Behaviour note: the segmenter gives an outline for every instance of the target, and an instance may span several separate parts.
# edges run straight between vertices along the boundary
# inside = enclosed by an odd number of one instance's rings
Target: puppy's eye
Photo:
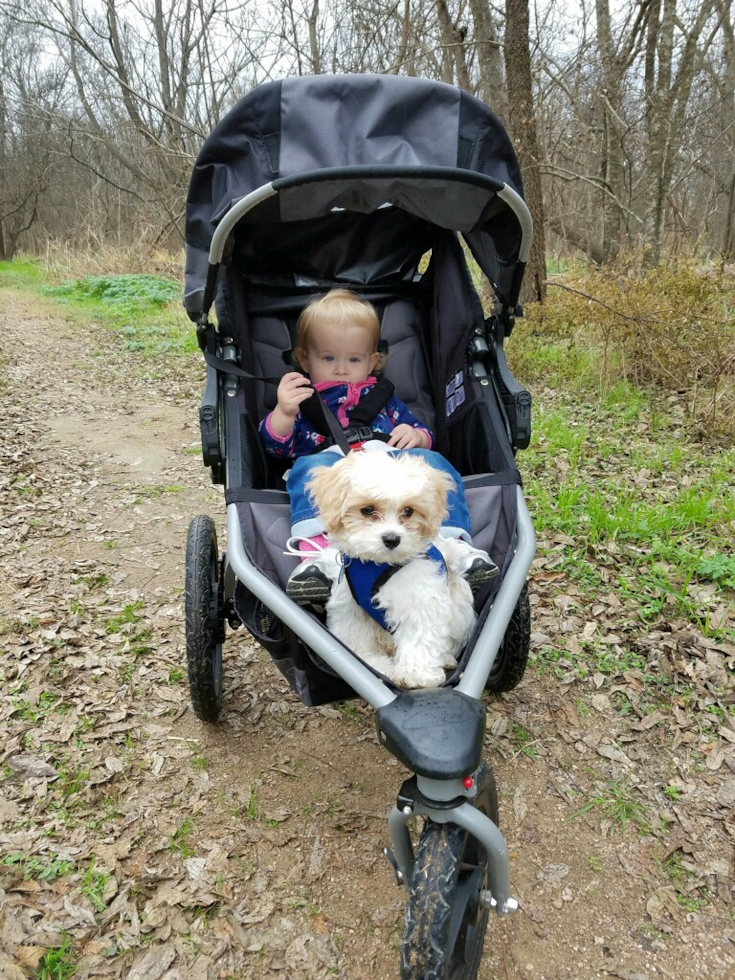
[[[413,508],[407,506],[403,510],[403,516],[407,518],[411,517],[414,512]]]
[[[360,511],[363,516],[368,517],[372,516],[375,512],[375,508],[371,506],[364,506]]]

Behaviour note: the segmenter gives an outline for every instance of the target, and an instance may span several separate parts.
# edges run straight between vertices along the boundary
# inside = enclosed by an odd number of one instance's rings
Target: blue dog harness
[[[380,589],[403,565],[380,563],[345,557],[345,575],[352,594],[358,605],[385,630],[391,633],[395,631],[386,624],[385,610],[376,605],[375,598]],[[439,565],[443,574],[447,573],[446,564],[441,553],[434,545],[430,545],[425,554],[428,559]]]

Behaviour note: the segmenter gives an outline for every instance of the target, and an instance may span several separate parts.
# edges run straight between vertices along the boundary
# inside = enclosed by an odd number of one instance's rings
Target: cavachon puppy
[[[437,536],[447,512],[447,494],[454,484],[450,476],[429,466],[423,459],[406,454],[353,451],[338,464],[317,471],[307,484],[323,520],[331,544],[343,553],[345,568],[326,607],[328,629],[358,656],[403,688],[437,687],[445,681],[445,669],[456,667],[456,657],[466,643],[475,623],[472,590],[455,566],[462,543]]]

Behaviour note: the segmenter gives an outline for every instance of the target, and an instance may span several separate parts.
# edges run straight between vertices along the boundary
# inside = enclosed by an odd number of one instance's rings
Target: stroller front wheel
[[[488,922],[489,909],[480,900],[480,892],[487,887],[487,855],[478,840],[456,825],[436,823],[428,820],[419,841],[406,909],[401,957],[401,980],[475,980],[478,971]],[[476,776],[478,790],[474,805],[498,825],[497,791],[493,772],[487,764],[482,764]]]
[[[219,716],[222,704],[222,647],[225,631],[224,600],[224,586],[214,523],[210,517],[203,515],[192,520],[189,528],[186,550],[185,592],[186,644],[190,697],[195,714],[204,721],[215,722]]]

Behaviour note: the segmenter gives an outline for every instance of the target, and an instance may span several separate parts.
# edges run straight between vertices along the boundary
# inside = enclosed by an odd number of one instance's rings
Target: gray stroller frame
[[[355,164],[346,150],[317,170],[303,167],[266,181],[217,209],[214,193],[208,201],[212,231],[208,243],[195,233],[197,203],[195,179],[190,190],[186,302],[208,364],[208,378],[200,415],[204,460],[227,489],[227,553],[220,557],[209,517],[193,521],[187,551],[187,648],[192,699],[199,717],[216,721],[222,696],[221,655],[225,618],[235,627],[243,618],[237,603],[238,590],[260,603],[266,617],[265,635],[275,622],[292,632],[326,669],[375,709],[379,742],[415,775],[404,782],[388,818],[392,849],[385,849],[399,883],[410,893],[401,976],[407,978],[451,977],[472,980],[479,966],[489,908],[501,916],[519,907],[511,895],[507,846],[497,824],[497,795],[483,811],[475,805],[481,789],[485,712],[481,699],[524,591],[535,548],[535,535],[520,485],[509,489],[514,493],[515,527],[500,585],[484,604],[470,648],[450,686],[430,690],[400,691],[370,668],[329,632],[321,619],[288,599],[280,580],[260,562],[239,509],[243,501],[269,494],[281,500],[281,492],[250,485],[241,496],[230,484],[242,483],[241,464],[231,461],[232,447],[244,448],[234,430],[241,424],[243,390],[264,378],[254,373],[228,311],[218,304],[218,328],[209,322],[209,309],[223,290],[222,267],[233,260],[238,230],[258,215],[296,222],[318,215],[355,210],[365,215],[387,207],[418,213],[416,186],[429,188],[431,218],[437,226],[463,231],[483,271],[492,270],[499,311],[471,333],[461,352],[462,372],[503,408],[504,423],[512,451],[529,444],[530,396],[517,385],[505,363],[501,344],[513,325],[522,273],[530,248],[532,225],[507,143],[502,146],[507,183],[472,166],[466,148],[463,166],[450,166],[432,149],[429,162]],[[278,98],[281,119],[308,115],[309,99],[336,113],[348,92],[368,111],[371,105],[386,115],[399,104],[405,114],[416,92],[434,128],[437,108],[460,114],[460,150],[463,112],[466,125],[470,107],[481,123],[493,122],[496,144],[502,129],[487,108],[447,85],[389,76],[321,76],[262,86],[246,98],[262,116],[265,97]],[[454,883],[447,912],[409,934],[409,917],[423,914],[414,874],[417,858],[408,829],[418,815],[430,825],[449,825],[465,832],[462,850],[453,856]],[[263,135],[274,175],[273,156],[280,152],[280,164],[291,151]],[[421,870],[431,892],[443,887],[424,856]],[[343,283],[316,279],[305,284],[313,293]],[[490,252],[479,236],[490,227],[494,245]],[[460,204],[472,215],[458,218]],[[505,239],[504,225],[513,225]]]

